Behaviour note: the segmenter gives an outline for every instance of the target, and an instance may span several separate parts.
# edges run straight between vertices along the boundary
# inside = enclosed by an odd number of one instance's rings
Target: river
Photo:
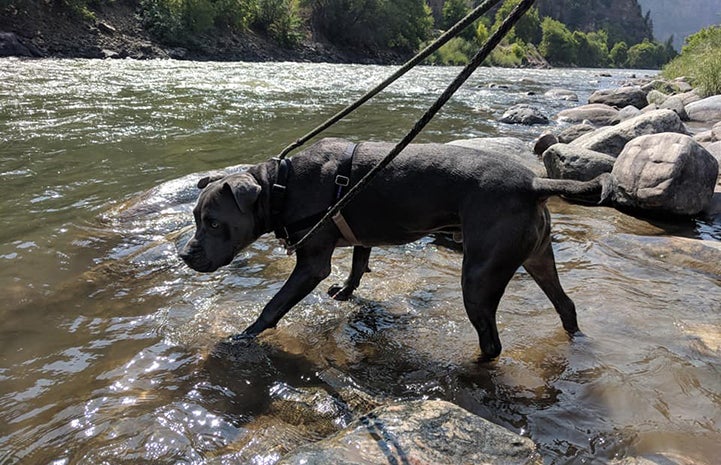
[[[237,463],[271,464],[292,447],[321,437],[313,428],[295,428],[271,406],[286,389],[333,389],[321,374],[330,367],[376,400],[442,398],[535,440],[546,464],[602,464],[618,458],[664,454],[707,465],[718,464],[721,456],[721,271],[721,227],[711,219],[668,224],[629,217],[606,207],[588,208],[552,200],[554,244],[562,283],[578,307],[583,337],[568,341],[550,304],[526,273],[517,273],[499,308],[499,331],[505,350],[496,363],[479,365],[476,336],[463,311],[460,289],[460,254],[429,239],[373,252],[370,272],[351,302],[334,302],[323,294],[328,284],[342,280],[350,265],[348,250],[338,250],[332,276],[255,345],[223,358],[215,344],[251,323],[294,265],[269,237],[259,240],[229,266],[211,275],[194,274],[176,258],[176,247],[188,233],[191,202],[157,203],[144,214],[127,206],[154,200],[142,193],[156,186],[172,189],[174,180],[196,172],[265,160],[390,74],[391,67],[322,64],[0,59],[0,290],[0,464]],[[613,86],[634,72],[625,70],[528,70],[480,69],[418,139],[439,142],[482,136],[514,136],[530,142],[542,129],[496,123],[496,119],[512,103],[536,103],[550,116],[574,103],[547,99],[542,93],[555,86],[575,91],[583,103],[594,89]],[[420,67],[326,134],[358,140],[398,140],[455,75],[457,68]]]

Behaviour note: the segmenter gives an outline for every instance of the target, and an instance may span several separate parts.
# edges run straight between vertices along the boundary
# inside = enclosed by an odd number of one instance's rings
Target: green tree
[[[623,41],[615,43],[610,52],[609,57],[612,64],[617,67],[623,67],[626,65],[628,54],[628,45]]]
[[[609,59],[609,54],[607,44],[607,34],[603,31],[597,31],[586,34],[576,30],[573,34],[573,38],[577,45],[576,50],[577,59],[575,64],[586,67],[603,67],[608,65]]]
[[[541,37],[541,23],[538,9],[532,6],[519,20],[514,27],[509,33],[507,37],[510,42],[514,42],[516,38],[520,39],[527,43],[539,44]],[[521,0],[505,0],[496,12],[495,17],[495,21],[492,30],[497,30],[500,25],[508,16],[515,7],[519,4]]]
[[[551,63],[557,65],[570,65],[576,63],[578,45],[573,35],[564,24],[549,17],[545,17],[541,25],[542,31],[542,37],[539,49],[543,57]]]
[[[652,42],[645,39],[644,41],[629,48],[627,60],[627,66],[631,68],[648,69],[659,69],[666,61],[666,54],[664,46],[656,42]]]
[[[664,67],[663,74],[670,79],[682,76],[687,76],[691,78],[693,83],[704,96],[721,94],[721,26],[712,26],[701,30],[687,38],[680,54]]]

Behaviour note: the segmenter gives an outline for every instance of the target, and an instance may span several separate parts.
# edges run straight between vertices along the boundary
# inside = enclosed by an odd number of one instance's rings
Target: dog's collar
[[[283,224],[283,210],[285,205],[288,181],[291,170],[291,160],[284,158],[273,158],[277,161],[276,174],[276,179],[271,187],[270,202],[270,224],[275,235],[287,250],[290,246],[291,236],[311,228],[325,215],[326,210],[288,224]],[[350,143],[346,148],[340,161],[334,182],[337,188],[334,204],[341,199],[349,188],[354,155],[358,147],[357,143]],[[346,242],[352,245],[360,244],[340,212],[332,218]]]

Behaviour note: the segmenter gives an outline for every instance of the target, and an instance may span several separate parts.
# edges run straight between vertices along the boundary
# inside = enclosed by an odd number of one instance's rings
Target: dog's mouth
[[[219,267],[213,263],[209,260],[203,255],[191,252],[186,249],[180,252],[179,256],[185,263],[188,267],[196,271],[201,272],[207,273],[216,271]]]

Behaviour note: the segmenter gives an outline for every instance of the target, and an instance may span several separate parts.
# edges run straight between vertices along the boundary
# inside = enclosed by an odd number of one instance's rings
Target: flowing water
[[[222,350],[218,342],[252,322],[294,265],[270,238],[262,238],[224,269],[206,276],[189,271],[176,256],[176,247],[188,237],[193,191],[186,189],[196,172],[265,160],[388,75],[390,67],[283,63],[256,64],[156,61],[2,60],[0,69],[0,290],[0,463],[59,464],[88,463],[273,463],[291,448],[329,433],[329,427],[291,418],[276,405],[291,393],[338,391],[327,375],[329,369],[375,401],[443,398],[535,440],[547,464],[601,464],[615,458],[664,454],[683,463],[721,464],[721,226],[712,218],[671,225],[632,218],[605,207],[588,208],[552,200],[554,242],[561,280],[578,307],[583,336],[569,342],[549,302],[526,274],[517,273],[499,308],[499,326],[504,352],[498,362],[479,365],[476,335],[465,317],[460,290],[460,254],[429,239],[373,252],[370,272],[351,302],[334,302],[323,291],[349,271],[349,251],[337,251],[332,277],[294,309],[279,326],[248,347]],[[537,103],[549,116],[573,103],[546,99],[542,92],[553,87],[572,89],[583,102],[594,89],[613,86],[632,72],[616,71],[602,78],[597,70],[480,70],[418,139],[439,142],[481,136],[515,136],[530,142],[541,129],[498,124],[494,121],[511,103]],[[398,140],[459,70],[421,67],[327,134],[358,140]],[[331,430],[345,425],[354,412],[331,414]]]

